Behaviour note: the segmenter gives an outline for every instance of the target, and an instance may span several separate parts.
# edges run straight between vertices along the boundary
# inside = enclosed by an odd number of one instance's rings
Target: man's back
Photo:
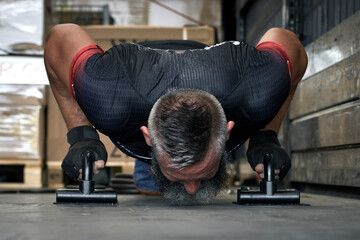
[[[228,149],[232,149],[241,144],[255,131],[272,119],[287,96],[290,82],[286,65],[282,69],[280,62],[265,52],[261,52],[244,43],[234,42],[224,42],[224,43],[202,49],[181,51],[154,49],[137,44],[127,44],[117,45],[104,54],[96,54],[89,59],[85,67],[85,71],[80,73],[74,85],[77,101],[89,120],[101,131],[110,137],[119,146],[135,153],[140,151],[142,156],[149,150],[142,137],[139,128],[147,123],[148,116],[152,106],[157,99],[169,91],[176,89],[199,89],[210,93],[216,97],[222,105],[229,120],[234,120],[237,124],[233,131],[232,139],[228,142]],[[268,106],[263,104],[268,102],[270,97],[272,104]],[[276,66],[278,71],[274,71],[274,64]],[[279,78],[284,80],[280,83]]]

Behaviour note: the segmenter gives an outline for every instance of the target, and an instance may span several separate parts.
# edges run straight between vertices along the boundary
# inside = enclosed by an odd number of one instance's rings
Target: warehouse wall
[[[309,58],[309,64],[305,75],[299,85],[286,120],[283,124],[279,137],[283,145],[292,156],[293,165],[292,170],[287,180],[302,186],[310,185],[319,186],[318,189],[328,186],[339,187],[345,186],[351,188],[360,186],[360,105],[359,101],[360,91],[359,71],[360,67],[359,49],[360,17],[360,2],[352,0],[345,1],[335,0],[328,1],[324,0],[308,1],[275,0],[269,1],[259,0],[257,1],[238,1],[238,20],[237,31],[238,40],[244,40],[255,45],[265,31],[272,27],[285,27],[294,31],[303,43]]]
[[[315,0],[311,1],[307,0],[258,0],[254,1],[250,0],[237,0],[237,12],[238,16],[237,27],[238,40],[244,40],[255,45],[266,30],[272,27],[284,27],[293,31],[298,35],[304,46],[312,42],[360,10],[360,1],[356,0]]]
[[[360,86],[359,70],[360,66],[360,48],[359,44],[360,22],[360,10],[353,15],[313,42],[306,46],[306,50],[309,56],[309,66],[304,78],[300,83],[291,105],[289,118],[290,123],[291,146],[293,161],[293,169],[291,177],[292,181],[320,184],[327,184],[341,186],[360,187],[360,181]]]

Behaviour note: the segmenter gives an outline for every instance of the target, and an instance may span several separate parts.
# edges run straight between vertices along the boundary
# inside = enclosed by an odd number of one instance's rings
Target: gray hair
[[[150,113],[148,124],[149,131],[154,153],[158,159],[165,153],[169,156],[169,160],[173,163],[168,166],[175,168],[182,168],[193,164],[203,159],[208,150],[211,145],[214,147],[220,158],[225,149],[225,145],[227,133],[227,122],[223,108],[217,99],[212,95],[204,91],[188,89],[182,89],[169,92],[157,100]]]

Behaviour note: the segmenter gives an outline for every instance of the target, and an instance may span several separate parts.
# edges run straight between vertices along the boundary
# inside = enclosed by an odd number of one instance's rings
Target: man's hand
[[[273,159],[275,178],[281,180],[286,176],[291,167],[291,160],[287,153],[281,146],[278,140],[276,133],[270,130],[265,131],[260,131],[250,138],[248,151],[247,152],[248,161],[253,169],[253,170],[262,175],[264,172],[264,157],[266,153],[273,155]]]
[[[94,161],[93,166],[93,172],[95,175],[99,173],[100,169],[104,168],[105,166],[105,161],[103,160],[96,160],[98,161]],[[82,169],[79,170],[79,175],[77,179],[79,182],[82,178]]]
[[[260,176],[262,178],[264,178],[264,164],[261,163],[261,164],[256,165],[255,170]],[[275,169],[274,172],[275,176],[275,180],[280,180],[279,176],[280,170],[281,169]]]
[[[71,179],[76,180],[80,180],[82,176],[81,172],[82,164],[82,158],[84,153],[88,151],[94,155],[95,160],[93,164],[94,173],[98,172],[98,170],[103,168],[107,160],[107,153],[105,147],[101,141],[99,140],[99,136],[95,129],[89,126],[80,126],[70,130],[67,135],[70,146],[69,151],[62,163],[62,167],[65,172]]]

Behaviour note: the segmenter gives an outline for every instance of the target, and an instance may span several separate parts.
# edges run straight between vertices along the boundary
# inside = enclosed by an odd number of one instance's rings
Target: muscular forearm
[[[92,125],[83,112],[77,103],[73,98],[69,98],[71,99],[65,99],[58,101],[58,104],[60,108],[62,114],[67,126],[68,131],[69,130],[75,127],[87,125],[92,127]]]
[[[92,125],[86,117],[74,98],[72,97],[70,92],[67,86],[62,82],[64,81],[59,81],[59,78],[52,69],[50,65],[45,60],[45,64],[50,84],[52,91],[57,102],[68,129],[69,130],[75,127],[87,125],[91,126]]]

